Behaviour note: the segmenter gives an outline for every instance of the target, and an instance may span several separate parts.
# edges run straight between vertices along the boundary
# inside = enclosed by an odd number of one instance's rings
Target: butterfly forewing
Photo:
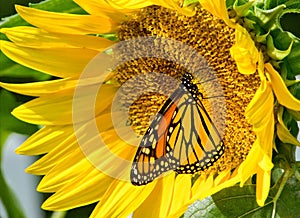
[[[172,151],[172,147],[167,145],[168,132],[172,117],[176,109],[176,105],[170,97],[153,120],[151,124],[143,138],[137,150],[131,170],[131,175],[130,175],[132,184],[137,185],[143,185],[148,183],[152,181],[161,174],[175,168],[174,163],[170,165],[170,160],[168,160],[169,153]],[[174,98],[178,98],[174,92]]]

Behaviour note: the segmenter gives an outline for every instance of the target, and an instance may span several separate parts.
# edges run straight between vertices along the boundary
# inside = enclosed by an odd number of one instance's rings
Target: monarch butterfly
[[[165,172],[172,170],[180,174],[191,174],[205,169],[211,166],[221,157],[224,152],[224,144],[221,136],[204,106],[198,96],[201,94],[196,83],[193,83],[194,77],[189,73],[185,73],[182,78],[179,86],[171,96],[167,100],[153,120],[142,139],[140,145],[137,150],[131,169],[130,177],[132,185],[145,185],[153,180]]]

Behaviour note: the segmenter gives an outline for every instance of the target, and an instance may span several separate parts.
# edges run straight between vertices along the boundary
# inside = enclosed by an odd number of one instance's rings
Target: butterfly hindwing
[[[173,128],[174,131],[170,132],[170,138],[169,145],[175,142],[174,149],[174,157],[178,162],[178,167],[174,170],[178,173],[182,173],[191,174],[209,167],[223,154],[223,150],[224,148],[221,136],[218,131],[205,108],[199,99],[192,96],[186,92],[183,98],[185,98],[183,103],[178,105],[178,112],[177,116],[181,118],[174,118],[174,120],[180,120],[180,125],[176,124],[178,129]],[[177,137],[177,141],[173,141],[176,139]]]
[[[173,149],[167,145],[167,138],[169,125],[171,121],[173,114],[177,108],[170,97],[166,102],[157,115],[156,115],[143,138],[137,151],[134,160],[131,171],[131,181],[133,184],[140,185],[146,184],[152,181],[164,172],[174,169],[175,166],[170,165],[168,160],[169,152]],[[176,92],[172,95],[175,96]]]

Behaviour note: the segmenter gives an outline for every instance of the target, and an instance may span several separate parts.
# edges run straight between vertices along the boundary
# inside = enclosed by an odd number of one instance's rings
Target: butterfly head
[[[187,90],[188,91],[190,92],[193,97],[197,97],[199,94],[199,90],[197,84],[193,82],[194,78],[193,75],[189,73],[185,73],[182,78],[181,81],[184,86]]]

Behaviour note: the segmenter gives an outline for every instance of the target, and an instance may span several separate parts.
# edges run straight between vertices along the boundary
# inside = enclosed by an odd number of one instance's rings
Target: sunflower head
[[[268,196],[271,184],[271,171],[278,155],[273,156],[273,150],[282,151],[288,144],[293,147],[300,144],[293,136],[298,130],[294,125],[299,118],[300,102],[294,96],[299,83],[295,79],[297,66],[289,66],[297,60],[298,37],[284,31],[277,21],[286,14],[285,8],[290,6],[256,1],[173,1],[98,1],[74,0],[88,14],[68,14],[42,11],[34,8],[16,7],[20,16],[35,27],[17,27],[0,29],[10,41],[1,41],[1,51],[11,59],[25,66],[53,76],[53,80],[26,84],[0,84],[6,89],[37,98],[15,109],[12,113],[20,119],[43,127],[17,149],[17,153],[33,155],[46,154],[26,170],[31,173],[45,175],[38,187],[39,191],[55,193],[41,206],[49,210],[65,210],[99,201],[90,217],[125,216],[133,212],[137,218],[146,213],[153,217],[180,216],[192,202],[206,197],[238,183],[242,186],[251,182],[254,175],[256,182],[256,202],[262,207]],[[293,159],[290,155],[281,184],[285,184],[294,171]]]

